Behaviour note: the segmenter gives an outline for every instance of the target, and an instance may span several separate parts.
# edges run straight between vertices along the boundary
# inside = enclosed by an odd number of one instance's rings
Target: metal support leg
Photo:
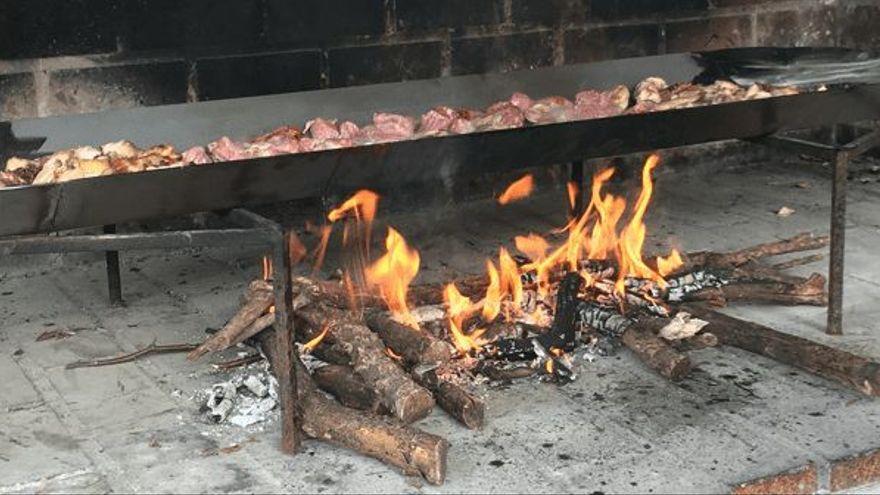
[[[832,188],[830,257],[829,266],[829,295],[826,333],[830,335],[841,335],[843,331],[842,321],[843,317],[843,297],[846,215],[846,192],[848,168],[850,157],[847,151],[839,151],[834,160]]]
[[[118,305],[122,304],[121,283],[121,278],[119,260],[119,255],[118,251],[105,251],[109,300],[112,305]],[[117,230],[116,225],[105,225],[103,229],[104,234],[116,234]]]
[[[569,202],[569,218],[577,218],[582,214],[584,209],[584,200],[585,188],[584,175],[585,161],[572,161],[569,166],[569,184],[573,184],[577,188],[573,203]]]

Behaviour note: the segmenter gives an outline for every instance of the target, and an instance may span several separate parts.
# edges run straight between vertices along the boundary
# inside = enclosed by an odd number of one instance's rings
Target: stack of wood
[[[618,306],[599,303],[589,297],[602,294],[601,284],[584,285],[580,274],[554,274],[557,291],[552,325],[546,329],[522,324],[494,322],[486,333],[497,336],[496,341],[468,357],[456,351],[443,333],[412,329],[391,317],[380,296],[330,281],[293,276],[293,316],[296,339],[324,365],[305,367],[299,359],[294,359],[303,433],[310,437],[350,448],[438,484],[445,479],[447,441],[410,425],[429,415],[436,404],[467,428],[482,428],[486,414],[483,400],[473,392],[469,378],[479,372],[492,379],[505,380],[543,372],[545,363],[550,374],[568,366],[558,357],[574,349],[577,334],[588,328],[595,333],[616,338],[646,365],[669,380],[681,380],[692,370],[688,351],[724,344],[741,347],[823,375],[873,395],[880,394],[880,373],[869,373],[874,363],[808,341],[782,337],[773,330],[740,324],[719,313],[686,303],[707,302],[717,305],[738,301],[796,304],[826,304],[825,279],[817,274],[805,278],[784,274],[782,270],[819,259],[814,255],[774,265],[763,263],[764,258],[824,247],[829,239],[805,234],[729,253],[698,252],[683,256],[683,266],[670,276],[667,288],[633,286],[627,301],[660,298],[668,314],[660,315],[639,304],[624,312]],[[275,369],[278,350],[275,345],[272,282],[261,280],[250,283],[239,310],[224,327],[188,354],[191,360],[247,341],[257,342]],[[700,331],[678,340],[667,340],[666,331],[681,308],[708,322]],[[409,298],[416,311],[441,302],[442,285],[423,285],[410,287]],[[463,294],[479,298],[488,287],[485,277],[463,277],[455,282]],[[490,363],[523,358],[534,360],[530,365],[498,367]],[[809,357],[818,354],[835,358],[826,363]],[[834,363],[846,362],[844,370]],[[780,341],[788,350],[780,351]]]
[[[294,282],[294,315],[297,341],[310,344],[310,352],[327,364],[308,371],[297,358],[297,391],[301,400],[303,432],[309,437],[342,445],[402,469],[405,473],[420,475],[432,483],[442,483],[445,476],[447,441],[409,425],[430,414],[436,404],[469,429],[483,426],[485,408],[483,400],[456,378],[453,346],[424,332],[419,332],[400,323],[374,305],[361,319],[346,309],[347,299],[337,290],[321,291],[334,285],[297,277]],[[262,350],[273,365],[275,349],[272,325],[274,320],[272,283],[258,279],[250,284],[239,310],[223,328],[189,353],[188,358],[194,361],[207,354],[224,350],[250,339],[260,342]],[[328,399],[319,389],[335,397],[338,402]]]

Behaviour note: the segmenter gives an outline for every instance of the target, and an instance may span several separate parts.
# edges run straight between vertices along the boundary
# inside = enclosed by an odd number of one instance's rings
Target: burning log
[[[677,351],[655,334],[668,323],[668,319],[646,316],[634,320],[621,315],[615,311],[589,302],[581,302],[578,310],[581,322],[606,335],[619,336],[622,342],[631,350],[648,366],[663,376],[673,381],[679,381],[689,374],[691,367],[690,359],[685,355]]]
[[[350,366],[332,364],[316,367],[312,374],[312,378],[319,388],[335,396],[338,401],[347,407],[366,411],[376,414],[383,414],[387,412],[376,393],[363,379],[358,376]]]
[[[448,442],[443,438],[397,422],[393,420],[343,406],[327,398],[317,390],[313,380],[298,358],[293,359],[296,370],[298,398],[302,406],[302,430],[309,437],[351,449],[401,469],[406,475],[420,475],[432,484],[441,485],[445,479],[447,463]],[[277,351],[274,347],[274,329],[258,334],[262,350],[267,356],[273,370],[277,373]]]
[[[221,351],[239,343],[269,327],[275,319],[272,313],[264,315],[273,303],[274,297],[271,286],[267,282],[260,280],[251,283],[245,297],[245,301],[239,310],[227,323],[222,329],[208,338],[202,344],[187,355],[187,359],[194,361],[208,353]]]
[[[383,404],[397,418],[408,423],[424,418],[429,414],[434,405],[434,399],[429,392],[415,383],[385,352],[385,347],[379,337],[363,325],[339,310],[320,303],[313,303],[297,311],[296,316],[300,318],[311,328],[315,330],[325,327],[330,328],[327,340],[335,349],[347,355],[355,372],[374,388]]]
[[[753,353],[765,356],[786,364],[801,368],[812,373],[837,382],[871,396],[880,396],[880,363],[876,362],[796,336],[780,332],[771,328],[725,315],[716,311],[689,304],[685,310],[710,323],[705,328],[717,337],[721,344],[740,348]]]
[[[396,354],[400,355],[408,365],[440,363],[448,361],[452,357],[454,350],[450,344],[435,337],[427,332],[414,329],[398,322],[386,313],[382,312],[369,312],[365,319],[368,327],[379,335],[383,342]]]

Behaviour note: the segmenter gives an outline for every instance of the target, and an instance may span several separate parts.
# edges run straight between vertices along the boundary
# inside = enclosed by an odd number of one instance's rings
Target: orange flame
[[[368,283],[378,286],[382,297],[395,318],[402,323],[414,328],[418,329],[418,322],[407,306],[406,298],[409,284],[415,277],[419,271],[420,257],[418,251],[409,247],[402,235],[389,226],[385,243],[386,253],[365,270],[365,277]]]
[[[549,249],[549,243],[542,237],[531,232],[528,236],[516,236],[514,240],[516,248],[526,256],[533,262],[539,262],[545,258]]]
[[[566,185],[568,197],[569,204],[572,209],[574,209],[577,203],[577,199],[580,192],[580,189],[577,183],[573,181],[569,181]]]
[[[443,294],[444,301],[447,309],[448,320],[453,339],[453,343],[459,351],[465,353],[471,350],[479,350],[483,343],[480,339],[485,330],[481,329],[475,330],[469,335],[465,335],[462,330],[464,321],[478,311],[478,307],[473,304],[470,299],[459,292],[454,283],[451,283],[445,286]]]
[[[378,207],[379,195],[372,191],[364,189],[358,191],[338,207],[330,211],[327,217],[330,222],[335,222],[350,214],[354,215],[356,219],[369,223],[374,219]]]
[[[262,258],[262,278],[264,281],[268,281],[272,278],[273,274],[273,270],[272,261],[267,255]]]
[[[328,225],[324,225],[318,228],[320,235],[320,241],[314,252],[315,263],[313,269],[314,272],[318,272],[320,269],[323,263],[328,245],[330,236],[332,232],[332,227]]]
[[[501,300],[503,296],[499,273],[491,260],[486,260],[486,268],[489,279],[489,284],[486,291],[486,295],[483,301],[482,315],[485,322],[490,322],[495,319],[500,312],[501,304]]]
[[[503,291],[510,295],[513,303],[517,308],[521,304],[523,297],[523,289],[519,267],[515,261],[504,247],[501,247],[499,254],[500,280],[500,284]]]
[[[626,207],[625,199],[615,197],[609,194],[602,198],[601,190],[604,185],[613,175],[615,171],[612,167],[597,173],[593,181],[591,193],[591,206],[596,209],[598,218],[593,227],[591,236],[589,240],[589,248],[588,259],[601,260],[607,259],[608,255],[616,251],[618,239],[616,232],[617,225]]]
[[[288,243],[290,255],[291,265],[297,264],[307,257],[307,249],[295,232],[290,232]]]
[[[497,199],[498,203],[502,205],[521,200],[527,197],[532,193],[534,186],[534,180],[532,174],[528,174],[510,184],[507,188]]]
[[[678,250],[677,249],[673,249],[667,257],[658,256],[657,261],[658,273],[664,277],[678,269],[683,265],[683,261]]]
[[[653,154],[647,158],[642,171],[642,189],[637,200],[632,218],[620,235],[618,258],[620,265],[615,289],[618,294],[625,294],[625,279],[627,275],[656,281],[661,287],[665,286],[665,282],[661,276],[645,264],[641,254],[646,234],[646,229],[643,218],[649,204],[653,191],[653,185],[651,173],[659,163],[659,155]]]
[[[302,346],[304,352],[309,353],[313,351],[322,341],[329,331],[329,325],[324,325],[321,332],[318,335],[311,339]]]

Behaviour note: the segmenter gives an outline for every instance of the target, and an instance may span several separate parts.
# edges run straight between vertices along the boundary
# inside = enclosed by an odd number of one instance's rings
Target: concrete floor
[[[103,266],[92,255],[0,258],[0,445],[0,492],[440,492],[723,492],[735,483],[774,473],[814,460],[819,462],[880,446],[880,403],[774,361],[727,348],[694,352],[698,369],[684,382],[675,386],[647,370],[627,352],[580,366],[578,381],[563,387],[530,381],[486,391],[488,425],[480,432],[467,431],[438,411],[417,425],[450,440],[448,480],[441,488],[404,477],[377,462],[312,440],[295,459],[280,455],[278,418],[247,428],[212,425],[203,418],[192,395],[229,375],[215,371],[206,362],[190,364],[180,355],[165,355],[119,366],[65,371],[65,363],[132,350],[150,343],[198,342],[207,327],[218,327],[231,315],[248,280],[259,273],[259,252],[225,248],[173,253],[127,253],[122,256],[126,307],[108,307]],[[803,231],[828,232],[829,184],[821,164],[794,159],[730,157],[721,165],[659,169],[656,201],[649,215],[652,241],[671,243],[687,250],[736,248]],[[479,271],[484,259],[515,234],[545,231],[564,222],[562,192],[544,190],[532,199],[502,209],[486,202],[416,214],[387,216],[422,253],[422,281]],[[729,312],[880,360],[875,323],[880,317],[880,267],[875,256],[880,240],[880,184],[852,181],[848,214],[846,336],[831,339],[822,333],[824,311],[820,308],[735,307]],[[51,328],[75,331],[75,336],[36,343],[35,336]],[[797,210],[785,219],[773,213],[784,205]],[[236,356],[234,352],[207,360],[216,362]],[[803,269],[823,271],[824,262]]]

